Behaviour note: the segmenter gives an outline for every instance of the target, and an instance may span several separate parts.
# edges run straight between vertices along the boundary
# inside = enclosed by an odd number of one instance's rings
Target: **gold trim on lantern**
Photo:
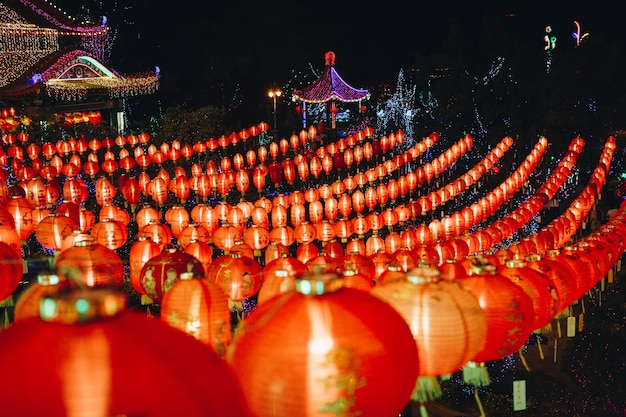
[[[125,309],[126,305],[126,299],[123,293],[110,288],[93,288],[80,290],[74,289],[68,289],[59,291],[44,297],[40,302],[40,318],[45,321],[66,324],[88,323],[100,319],[108,317],[113,317]]]
[[[342,277],[335,273],[308,273],[310,274],[305,274],[300,278],[295,280],[295,288],[297,292],[306,295],[321,295],[335,292],[342,288],[343,284]]]

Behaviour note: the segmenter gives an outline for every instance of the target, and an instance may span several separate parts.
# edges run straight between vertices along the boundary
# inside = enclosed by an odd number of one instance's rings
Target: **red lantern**
[[[136,242],[130,247],[129,254],[129,262],[130,282],[135,291],[140,294],[145,294],[145,291],[141,285],[141,270],[147,261],[161,252],[159,245],[153,241],[149,236],[139,236]]]
[[[151,298],[158,304],[162,301],[164,296],[180,278],[181,273],[190,272],[200,276],[204,275],[204,268],[200,261],[193,256],[174,248],[170,248],[163,251],[159,254],[149,259],[143,266],[140,273],[140,283],[146,295]]]
[[[211,416],[249,415],[241,390],[231,371],[219,356],[185,334],[152,318],[125,310],[125,295],[108,289],[92,289],[88,291],[64,291],[44,297],[41,317],[28,318],[6,329],[0,336],[4,353],[0,365],[8,380],[0,383],[0,399],[5,405],[3,413],[10,415],[73,415],[87,408],[101,415],[119,415],[131,410],[139,415],[184,415],[188,417]],[[33,388],[15,392],[13,383]],[[38,371],[36,375],[23,370],[34,366]],[[164,388],[162,381],[168,381],[173,385]],[[128,360],[132,357],[142,357],[146,360]],[[163,358],[168,358],[166,366],[162,365]],[[200,376],[213,375],[209,379]]]
[[[461,278],[461,283],[467,287],[478,300],[487,321],[487,332],[482,350],[475,355],[471,362],[483,362],[500,359],[518,350],[525,344],[533,328],[533,302],[523,289],[507,278],[497,273],[495,265],[481,262],[480,257],[472,263],[473,274]]]
[[[414,342],[406,324],[388,304],[363,291],[349,288],[338,289],[342,280],[336,274],[297,279],[296,290],[271,299],[254,310],[245,321],[241,333],[233,341],[229,361],[238,375],[249,403],[259,415],[312,416],[331,404],[341,404],[340,412],[344,414],[381,416],[397,414],[404,407],[416,380],[417,368],[417,356]],[[259,367],[258,357],[270,358],[271,369]],[[270,341],[277,338],[284,341],[280,354]],[[367,346],[384,346],[384,349],[373,350]],[[378,395],[384,395],[385,401],[377,400]],[[345,353],[351,358],[346,361]]]
[[[119,255],[114,251],[96,242],[96,239],[86,239],[76,242],[73,247],[61,251],[55,261],[55,267],[60,278],[65,279],[78,281],[89,287],[106,286],[113,286],[117,287],[121,285],[124,275],[124,265]]]
[[[483,345],[487,329],[485,316],[475,296],[457,281],[443,280],[439,271],[435,266],[410,269],[403,279],[380,282],[372,291],[372,294],[390,303],[403,317],[411,329],[418,349],[419,367],[419,377],[429,376],[434,377],[453,373],[459,370],[479,352]],[[447,325],[450,322],[465,323],[462,329]]]
[[[222,289],[210,280],[200,276],[196,276],[192,273],[185,272],[180,275],[180,280],[173,285],[163,298],[160,317],[165,323],[186,333],[213,349],[220,357],[224,357],[231,340],[231,320],[228,300]]]
[[[40,221],[35,230],[35,234],[40,244],[49,249],[59,251],[65,238],[72,235],[73,231],[78,229],[78,224],[68,217],[60,214],[52,213]]]
[[[262,283],[262,266],[255,260],[243,255],[238,251],[233,251],[228,254],[216,258],[210,265],[207,278],[219,285],[222,289],[231,303],[231,307],[237,306],[240,301],[253,296],[259,291]]]

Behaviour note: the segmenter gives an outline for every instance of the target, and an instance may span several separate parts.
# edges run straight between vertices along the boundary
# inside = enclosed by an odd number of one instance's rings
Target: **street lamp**
[[[277,130],[277,98],[281,96],[282,94],[281,90],[279,89],[270,89],[268,92],[268,97],[272,99],[273,99],[273,127],[274,133],[276,136]]]

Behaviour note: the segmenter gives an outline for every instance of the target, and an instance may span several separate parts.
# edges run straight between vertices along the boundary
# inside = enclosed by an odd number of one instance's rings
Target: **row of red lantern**
[[[25,149],[15,144],[11,144],[5,154],[3,149],[0,158],[1,165],[6,166],[8,161],[7,157],[11,157],[11,167],[19,179],[29,179],[40,172],[44,166],[52,165],[56,170],[46,170],[45,176],[52,177],[62,173],[67,176],[77,176],[81,169],[92,177],[101,169],[110,174],[114,172],[120,167],[128,171],[138,165],[144,169],[153,163],[160,166],[168,160],[176,161],[182,157],[189,159],[195,152],[200,153],[206,152],[207,147],[184,145],[183,147],[177,139],[170,144],[163,142],[158,149],[154,144],[147,146],[147,151],[141,146],[134,147],[131,151],[123,147],[127,139],[120,135],[116,139],[106,138],[101,141],[95,138],[88,141],[84,138],[77,139],[71,138],[67,141],[58,141],[55,145],[48,142],[43,145],[44,156],[50,162],[46,164],[39,158],[42,148],[38,144],[30,143]],[[128,137],[134,145],[147,143],[149,136],[146,132],[138,136],[132,135]],[[251,150],[246,153],[250,166],[255,165],[257,157],[255,151]],[[261,146],[258,150],[259,160],[265,161],[267,157],[267,148]],[[223,157],[220,165],[224,171],[230,169],[231,164],[229,158]],[[273,142],[270,146],[270,154],[275,158],[278,153],[278,145]],[[101,164],[96,152],[104,146],[106,150]],[[114,144],[118,144],[121,148],[117,157],[111,150]],[[23,162],[26,153],[31,160],[31,167],[25,166]],[[89,149],[91,150],[85,162],[82,154]],[[64,161],[61,156],[69,156],[69,161]],[[240,158],[243,166],[243,157],[237,153]],[[208,148],[211,150],[216,150],[217,146]],[[28,140],[27,134],[20,134]]]
[[[99,204],[103,206],[111,203],[116,194],[116,190],[107,178],[103,177],[96,182],[96,199]],[[399,217],[401,223],[406,220],[409,210],[404,207],[399,207],[397,211],[387,210],[383,213],[385,218],[385,224],[390,227],[396,224]],[[329,220],[335,221],[337,211],[335,205],[327,204],[326,216],[326,217],[330,216]],[[351,235],[349,227],[343,227],[340,237],[345,238],[349,237]],[[294,218],[299,219],[298,223],[302,221],[304,217],[303,215],[295,215]],[[316,217],[312,219],[314,223],[322,220]],[[350,204],[343,203],[341,207],[350,207]],[[328,204],[336,200],[332,199],[333,198],[327,200]],[[345,212],[341,213],[346,217],[349,213]],[[401,216],[396,215],[396,211],[401,212]],[[84,199],[84,193],[80,193],[82,199]],[[321,210],[313,210],[313,214]],[[81,191],[85,189],[85,187],[80,187]],[[358,192],[355,196],[359,196]]]

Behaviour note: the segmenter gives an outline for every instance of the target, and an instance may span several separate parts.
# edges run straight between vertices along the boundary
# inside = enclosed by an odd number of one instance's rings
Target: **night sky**
[[[240,95],[247,101],[268,101],[265,92],[274,85],[284,85],[297,73],[311,73],[310,67],[318,71],[323,68],[325,51],[336,52],[336,70],[349,84],[357,88],[371,88],[382,83],[395,85],[399,71],[415,67],[432,55],[446,53],[448,34],[455,28],[463,33],[468,45],[494,40],[488,30],[494,22],[505,27],[511,39],[542,50],[545,26],[552,25],[561,45],[571,47],[575,19],[593,36],[615,38],[622,23],[614,5],[604,2],[515,0],[493,1],[387,1],[375,3],[354,1],[310,2],[280,0],[269,2],[230,0],[223,2],[207,2],[198,9],[198,3],[154,1],[117,2],[113,0],[87,0],[80,5],[70,0],[60,0],[53,2],[72,14],[107,15],[111,27],[117,29],[110,65],[125,74],[161,68],[162,90],[169,92],[174,104],[184,102],[190,97],[188,105],[200,105],[203,97],[215,102],[215,95]],[[476,56],[476,60],[489,62],[494,57]]]

